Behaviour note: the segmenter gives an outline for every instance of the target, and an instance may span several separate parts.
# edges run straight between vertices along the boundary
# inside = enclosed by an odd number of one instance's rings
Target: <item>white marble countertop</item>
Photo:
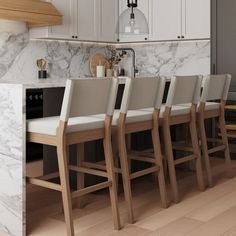
[[[45,79],[40,79],[28,81],[10,80],[0,80],[0,84],[12,84],[17,85],[15,84],[21,85],[26,89],[40,88],[44,88],[61,87],[65,87],[66,83],[66,78],[54,79],[49,78]],[[125,77],[120,77],[119,80],[119,84],[124,84],[125,82]]]
[[[49,79],[40,79],[29,81],[10,80],[0,80],[0,84],[7,84],[12,85],[10,84],[17,85],[15,84],[21,85],[25,88],[27,89],[34,88],[43,88],[60,87],[65,87],[66,81],[66,79],[53,79],[47,78]]]
[[[26,80],[27,81],[21,80],[0,80],[0,86],[1,84],[16,85],[21,85],[26,89],[48,88],[59,87],[65,87],[66,83],[66,78],[62,78],[58,79],[46,78],[48,79],[35,79],[30,81]],[[126,77],[119,77],[119,84],[125,84],[125,81]],[[170,77],[167,77],[167,81],[170,81]],[[89,80],[92,77],[88,77]]]

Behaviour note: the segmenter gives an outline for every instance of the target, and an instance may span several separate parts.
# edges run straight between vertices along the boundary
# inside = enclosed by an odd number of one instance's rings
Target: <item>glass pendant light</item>
[[[128,8],[120,15],[119,20],[119,34],[126,35],[136,35],[149,34],[149,31],[148,22],[143,12],[138,9],[137,7],[138,5],[137,0],[127,0],[127,6]]]

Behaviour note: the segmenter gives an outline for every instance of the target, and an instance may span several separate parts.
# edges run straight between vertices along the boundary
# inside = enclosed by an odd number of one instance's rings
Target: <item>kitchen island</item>
[[[65,79],[52,80],[48,79],[46,80],[39,80],[35,82],[30,82],[1,81],[0,86],[0,111],[1,115],[0,120],[0,186],[0,229],[13,235],[22,236],[26,234],[25,229],[26,224],[25,220],[26,196],[25,190],[26,186],[25,178],[26,174],[26,91],[32,89],[42,89],[61,88],[65,86]]]
[[[26,129],[27,99],[27,94],[29,91],[40,90],[44,90],[43,99],[43,116],[58,115],[60,114],[60,110],[66,79],[46,79],[42,80],[35,80],[34,82],[22,81],[0,81],[0,111],[1,115],[0,120],[0,188],[0,230],[6,231],[12,235],[21,236],[26,235]],[[125,80],[124,78],[120,78],[118,83],[124,84]]]

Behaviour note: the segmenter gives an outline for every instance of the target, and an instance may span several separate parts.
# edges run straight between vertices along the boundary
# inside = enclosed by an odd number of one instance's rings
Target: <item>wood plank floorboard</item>
[[[86,203],[84,209],[73,209],[73,215],[74,219],[76,236],[236,236],[236,177],[231,179],[227,178],[225,174],[221,174],[217,166],[214,170],[214,186],[201,193],[197,188],[195,172],[190,172],[182,171],[178,173],[178,182],[182,200],[179,204],[173,204],[167,209],[161,209],[159,193],[157,183],[153,182],[151,177],[147,176],[136,181],[132,182],[134,211],[136,222],[134,225],[128,224],[126,208],[123,194],[119,194],[119,198],[121,217],[121,221],[123,228],[120,232],[113,229],[112,216],[108,191],[102,191],[86,196]],[[59,193],[37,187],[28,186],[27,191],[27,231],[29,236],[66,236],[66,231],[62,209],[61,197]],[[168,199],[172,199],[170,186],[167,180]],[[10,236],[7,234],[0,231],[0,236]],[[236,160],[233,164],[236,166]],[[234,169],[236,176],[236,168]]]
[[[156,230],[152,233],[147,236],[181,236],[198,227],[202,224],[204,223],[193,219],[182,217]]]
[[[193,230],[193,231],[187,233],[186,236],[197,236],[201,235],[212,236],[220,236],[226,232],[230,229],[234,227],[236,227],[236,207],[234,207],[220,214],[203,224],[198,227],[198,228]]]

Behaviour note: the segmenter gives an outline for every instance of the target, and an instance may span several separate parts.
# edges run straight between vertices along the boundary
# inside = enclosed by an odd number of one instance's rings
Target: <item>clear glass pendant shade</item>
[[[134,35],[149,34],[149,31],[148,22],[143,12],[136,8],[133,9],[134,17],[131,16],[132,10],[131,8],[128,8],[120,15],[119,20],[118,28],[119,30],[118,34],[129,35]]]

